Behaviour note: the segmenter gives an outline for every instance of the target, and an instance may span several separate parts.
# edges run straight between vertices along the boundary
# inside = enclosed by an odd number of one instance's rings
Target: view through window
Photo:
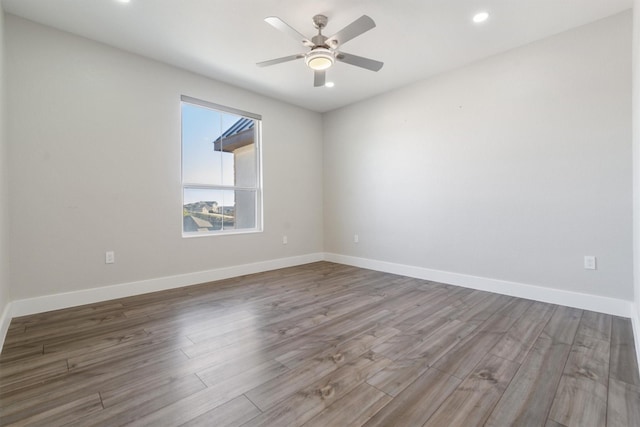
[[[260,116],[236,110],[184,96],[181,103],[182,127],[182,176],[183,198],[183,236],[236,232],[260,231],[262,210],[260,168]]]

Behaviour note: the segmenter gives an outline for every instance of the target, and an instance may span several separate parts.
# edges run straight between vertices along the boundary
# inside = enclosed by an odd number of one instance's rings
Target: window
[[[262,231],[261,159],[260,134],[261,116],[236,110],[188,97],[182,95],[181,102],[182,130],[182,180],[183,202],[183,237],[191,236]]]

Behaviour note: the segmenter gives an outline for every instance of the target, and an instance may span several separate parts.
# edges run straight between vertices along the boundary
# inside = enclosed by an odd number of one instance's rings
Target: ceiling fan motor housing
[[[314,27],[320,30],[321,30],[326,26],[328,22],[328,18],[324,15],[318,14],[313,17],[313,21]]]

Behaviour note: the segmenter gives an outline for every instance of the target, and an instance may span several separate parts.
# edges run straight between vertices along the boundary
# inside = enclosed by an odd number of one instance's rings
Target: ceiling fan
[[[291,36],[310,49],[307,53],[301,53],[257,63],[257,65],[263,67],[304,58],[306,65],[314,71],[314,87],[324,86],[326,79],[325,71],[338,61],[370,70],[376,72],[382,68],[383,62],[343,52],[338,50],[343,44],[375,27],[375,22],[367,15],[362,16],[332,36],[328,38],[321,33],[328,23],[328,18],[323,15],[314,15],[313,24],[318,31],[317,35],[313,36],[310,40],[276,16],[266,17],[265,21],[277,29]]]

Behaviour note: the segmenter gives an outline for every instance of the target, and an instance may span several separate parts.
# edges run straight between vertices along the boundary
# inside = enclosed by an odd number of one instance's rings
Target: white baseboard
[[[270,260],[254,263],[234,266],[145,280],[82,290],[13,301],[10,305],[9,321],[14,317],[22,316],[120,298],[187,286],[251,274],[321,261],[325,258],[322,253],[315,253],[300,256]]]
[[[325,253],[325,260],[342,264],[432,281],[522,298],[614,315],[629,318],[633,318],[634,309],[632,301],[556,289],[501,280],[436,270],[407,265],[329,253]]]
[[[12,318],[12,302],[8,302],[4,308],[0,318],[0,350],[1,350]]]
[[[631,318],[632,325],[634,334],[634,340],[639,371],[640,371],[640,306],[634,303],[633,312]]]

